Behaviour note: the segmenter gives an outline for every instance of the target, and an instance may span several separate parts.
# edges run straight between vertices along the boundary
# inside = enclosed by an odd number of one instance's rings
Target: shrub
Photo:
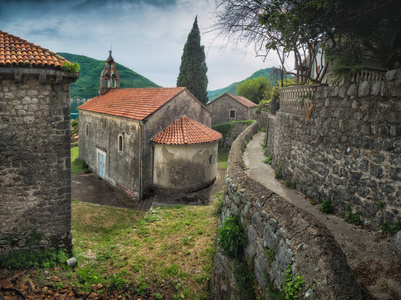
[[[283,290],[285,295],[285,299],[291,300],[294,299],[298,299],[298,292],[302,290],[304,283],[304,277],[302,276],[298,276],[294,277],[292,273],[291,267],[290,264],[287,268],[285,276],[285,281],[283,284]]]
[[[246,243],[246,237],[244,233],[244,229],[238,217],[234,216],[228,216],[225,220],[219,232],[219,238],[220,246],[223,250],[224,254],[232,258],[237,258],[241,256],[243,252],[243,247]]]
[[[49,268],[56,267],[57,265],[65,263],[68,258],[67,251],[64,249],[57,249],[53,250],[47,249],[16,249],[18,250],[13,250],[4,255],[0,255],[0,268],[15,269],[21,270],[31,268],[38,268],[36,267]]]
[[[278,169],[275,173],[275,179],[281,179],[282,177],[282,169],[280,165],[279,165]]]
[[[384,232],[391,234],[395,234],[399,231],[401,231],[401,222],[400,220],[395,222],[391,225],[392,226],[388,225],[385,221],[381,226],[381,230]]]
[[[350,210],[346,212],[345,219],[347,222],[352,223],[357,225],[361,223],[361,221],[359,215],[359,211],[357,211],[354,213],[353,214]]]
[[[321,204],[321,206],[320,211],[325,214],[332,214],[334,212],[334,208],[330,200],[325,199]]]
[[[263,161],[263,163],[270,165],[272,164],[272,159],[271,155],[267,156]]]
[[[296,185],[296,183],[292,181],[288,180],[283,181],[285,182],[286,186],[290,188],[291,189],[295,189]]]
[[[240,296],[240,299],[256,299],[256,297],[254,289],[254,279],[253,275],[250,271],[246,262],[242,261],[240,262],[236,261],[234,264],[234,276]]]
[[[76,73],[79,72],[80,68],[80,65],[76,62],[68,63],[70,62],[64,62],[62,65],[62,70],[68,72]]]
[[[222,212],[224,204],[224,191],[223,191],[215,194],[215,203],[216,207],[213,213],[213,215],[218,216],[220,216]]]

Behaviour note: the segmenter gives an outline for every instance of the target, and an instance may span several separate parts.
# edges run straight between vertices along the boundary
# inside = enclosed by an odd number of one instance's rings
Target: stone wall
[[[217,171],[218,145],[218,141],[208,143],[188,145],[178,145],[154,144],[154,192],[160,194],[165,193],[184,193],[197,191],[213,184],[216,179]]]
[[[241,150],[257,130],[259,124],[255,123],[250,126],[236,139],[231,148],[226,180],[224,207],[221,218],[221,223],[229,214],[239,216],[247,237],[247,243],[245,249],[245,258],[256,279],[257,288],[263,299],[268,299],[268,287],[281,288],[287,267],[291,266],[293,274],[303,276],[306,284],[301,292],[301,299],[362,299],[356,281],[352,276],[344,254],[329,230],[308,213],[295,207],[291,204],[250,178],[246,173]],[[219,247],[215,257],[212,282],[213,299],[240,299],[238,288],[233,273],[233,260],[223,255]]]
[[[343,215],[350,211],[355,214],[359,214],[362,221],[367,225],[377,228],[384,222],[388,224],[401,219],[401,69],[386,73],[386,81],[366,82],[333,87],[318,87],[314,96],[311,100],[312,105],[309,122],[306,117],[307,111],[302,111],[281,109],[276,116],[269,115],[268,131],[266,143],[267,149],[266,155],[273,155],[273,166],[277,171],[280,167],[284,178],[296,183],[296,188],[311,198],[320,201],[327,199],[332,201],[336,213]]]
[[[118,188],[133,198],[138,199],[140,158],[139,156],[140,138],[140,126],[139,121],[132,120],[124,118],[95,113],[79,110],[79,130],[80,134],[79,143],[79,158],[87,162],[90,169],[99,175],[99,153],[104,154],[104,175],[101,176],[113,186]],[[122,152],[118,148],[118,140],[121,135],[122,142]]]
[[[0,68],[0,250],[0,254],[8,253],[11,249],[45,247],[49,245],[71,249],[71,183],[70,160],[70,110],[69,85],[77,79],[78,74],[71,74],[53,70],[12,68]]]
[[[224,148],[230,148],[235,139],[248,127],[248,124],[242,123],[237,123],[231,122],[229,123],[225,123],[228,127],[229,128],[227,132],[220,132],[218,128],[214,129],[216,130],[223,134],[222,138],[219,142],[219,148],[223,149]]]

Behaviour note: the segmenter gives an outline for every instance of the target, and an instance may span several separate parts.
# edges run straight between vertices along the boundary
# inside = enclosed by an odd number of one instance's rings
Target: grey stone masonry
[[[61,71],[41,69],[0,68],[0,228],[0,255],[14,249],[23,248],[42,248],[50,246],[71,249],[71,204],[70,141],[70,84],[78,79],[79,73],[66,73]]]
[[[284,179],[296,182],[296,188],[311,198],[320,202],[326,199],[331,200],[337,214],[344,215],[348,212],[358,213],[365,225],[377,228],[385,222],[391,224],[401,219],[401,69],[391,71],[386,74],[386,81],[366,82],[333,87],[329,86],[318,87],[313,99],[309,119],[306,114],[283,110],[275,116],[269,115],[266,155],[273,155],[273,167],[277,170],[281,168]]]
[[[304,276],[305,284],[303,289],[300,293],[300,299],[362,299],[360,291],[347,263],[345,255],[329,230],[310,214],[296,207],[249,177],[246,172],[242,154],[245,145],[257,130],[259,124],[255,122],[244,131],[234,142],[230,151],[225,190],[225,198],[221,218],[221,224],[227,216],[234,215],[239,216],[247,238],[247,243],[245,249],[245,259],[250,265],[256,280],[256,289],[262,292],[262,299],[269,299],[269,289],[274,288],[282,289],[286,271],[289,265],[296,276]],[[216,253],[211,284],[213,299],[240,299],[239,293],[233,274],[233,261],[222,254],[222,250],[218,248]]]

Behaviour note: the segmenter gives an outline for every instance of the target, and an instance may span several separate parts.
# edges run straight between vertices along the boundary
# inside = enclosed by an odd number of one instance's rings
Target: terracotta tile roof
[[[68,62],[67,60],[59,55],[44,48],[2,31],[0,31],[0,67],[8,66],[21,67],[31,66],[34,67],[48,67],[61,68],[63,62]]]
[[[247,107],[255,107],[258,105],[253,102],[242,96],[234,95],[228,93],[226,94],[230,96],[242,104]]]
[[[98,96],[79,106],[78,109],[83,110],[100,113],[117,116],[129,118],[137,120],[143,120],[169,101],[185,89],[184,87],[178,87],[176,88],[142,88],[120,89],[112,90],[102,96]]]
[[[207,143],[220,140],[223,137],[220,133],[186,116],[184,116],[177,120],[164,130],[156,135],[152,140],[153,142],[161,144],[179,145],[183,145],[198,144]]]

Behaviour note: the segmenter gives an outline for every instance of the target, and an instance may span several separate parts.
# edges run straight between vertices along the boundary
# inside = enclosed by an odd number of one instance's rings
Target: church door
[[[100,176],[103,177],[105,176],[105,155],[103,153],[99,152],[98,153],[98,171]]]

